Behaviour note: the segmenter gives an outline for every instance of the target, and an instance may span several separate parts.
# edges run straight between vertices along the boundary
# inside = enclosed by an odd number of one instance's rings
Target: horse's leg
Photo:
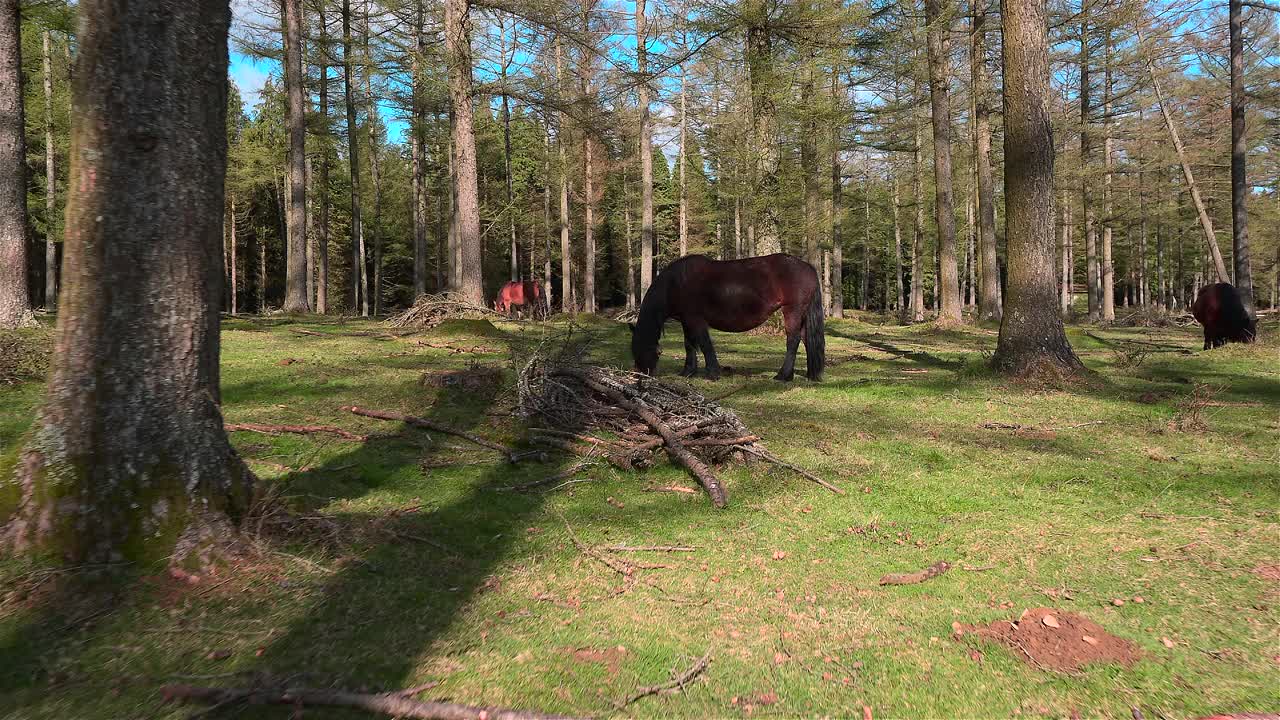
[[[774,379],[781,381],[788,382],[793,379],[795,361],[802,334],[803,313],[801,309],[795,306],[784,306],[782,310],[787,342],[786,353],[783,365]]]
[[[709,328],[704,325],[697,335],[697,340],[705,358],[706,366],[706,377],[710,380],[718,380],[721,375],[721,369],[709,332]]]
[[[684,337],[686,357],[684,367],[679,375],[685,377],[689,377],[694,376],[697,372],[697,340],[694,331],[686,324],[682,323]]]

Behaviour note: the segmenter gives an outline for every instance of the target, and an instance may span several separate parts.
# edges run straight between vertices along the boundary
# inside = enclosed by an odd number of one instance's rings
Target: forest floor
[[[715,335],[721,361],[736,371],[718,382],[689,381],[736,412],[774,453],[846,488],[842,498],[773,465],[721,466],[730,506],[718,512],[686,473],[665,463],[636,473],[600,466],[553,492],[515,493],[503,488],[555,473],[571,460],[511,465],[464,440],[345,413],[349,404],[418,415],[516,445],[526,430],[513,416],[511,345],[526,345],[546,331],[539,324],[456,322],[413,335],[390,334],[382,323],[276,319],[227,319],[223,332],[223,397],[227,422],[327,424],[370,436],[363,443],[329,435],[232,434],[233,442],[267,486],[301,517],[288,535],[263,531],[253,558],[200,579],[147,574],[112,597],[42,593],[53,573],[11,559],[0,561],[0,716],[24,718],[178,718],[196,709],[163,703],[158,688],[170,682],[225,686],[278,682],[376,692],[438,682],[417,697],[604,717],[1111,717],[1181,718],[1221,712],[1280,711],[1280,327],[1271,316],[1260,344],[1201,352],[1198,328],[1069,328],[1070,338],[1094,377],[1065,386],[1009,382],[986,371],[995,329],[902,327],[869,315],[828,324],[828,373],[821,384],[774,382],[784,343],[780,336]],[[1138,661],[1058,671],[1031,664],[1017,648],[954,632],[1044,607],[1080,615],[1132,644]],[[38,382],[0,386],[0,449],[11,458],[42,394]],[[594,318],[596,362],[626,363],[626,326]],[[616,710],[639,687],[663,683],[707,654],[711,665],[680,693],[650,696]],[[942,559],[954,568],[921,584],[880,586],[881,575],[920,570]],[[664,340],[663,378],[675,382],[683,343],[674,325]],[[449,382],[438,374],[475,366],[499,369],[500,382]],[[284,718],[289,708],[228,706],[212,717]],[[613,552],[613,546],[691,546],[692,552]],[[306,718],[358,717],[345,711],[307,709]]]

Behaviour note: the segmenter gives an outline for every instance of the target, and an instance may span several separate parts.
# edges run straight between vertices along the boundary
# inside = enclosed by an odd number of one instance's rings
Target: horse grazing
[[[548,308],[544,298],[540,284],[534,281],[511,281],[503,285],[494,301],[494,310],[510,315],[515,308],[521,306],[530,307],[532,317],[546,317]]]
[[[1203,326],[1204,336],[1204,350],[1219,347],[1229,342],[1252,343],[1256,337],[1256,322],[1246,311],[1236,289],[1231,284],[1223,282],[1207,286],[1201,289],[1192,308],[1193,317]]]
[[[672,263],[659,274],[643,298],[636,324],[632,325],[632,353],[636,370],[651,375],[656,374],[661,333],[668,317],[678,319],[683,327],[686,357],[681,376],[696,375],[698,349],[705,355],[707,378],[717,380],[721,372],[708,329],[741,333],[760,326],[781,307],[788,344],[784,363],[774,379],[792,381],[798,344],[804,339],[809,380],[820,380],[825,364],[824,309],[818,274],[811,264],[788,254],[773,255],[721,262],[701,255],[686,256]]]

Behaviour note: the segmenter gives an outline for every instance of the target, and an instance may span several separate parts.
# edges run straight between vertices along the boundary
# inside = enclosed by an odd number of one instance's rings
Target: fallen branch
[[[274,704],[348,707],[396,717],[424,720],[570,720],[567,716],[554,715],[530,711],[462,705],[453,703],[416,701],[406,696],[407,691],[373,694],[306,688],[220,688],[175,684],[162,687],[160,692],[166,701],[194,702],[222,705],[241,701],[256,704]]]
[[[786,468],[830,490],[838,495],[845,495],[844,491],[839,487],[828,482],[806,470],[781,459],[767,451],[743,445],[740,449],[772,463]]]
[[[663,438],[669,456],[689,470],[704,488],[717,508],[723,508],[727,503],[727,496],[718,479],[705,464],[687,450],[668,425],[658,418],[654,412],[643,404],[633,401],[620,391],[599,382],[586,372],[575,368],[561,368],[558,373],[576,377],[594,390],[608,397],[620,406],[630,410],[644,421]]]
[[[506,487],[502,489],[518,492],[525,492],[561,481],[570,479],[578,473],[596,464],[588,461],[580,461],[562,471],[534,481],[518,485]]]
[[[616,545],[612,546],[606,546],[601,549],[613,552],[695,552],[698,548],[690,546],[633,546]]]
[[[951,568],[950,564],[944,561],[940,561],[918,572],[899,574],[888,574],[882,577],[879,582],[880,585],[896,585],[917,584],[938,576],[946,572]]]
[[[350,432],[341,428],[327,425],[283,425],[252,423],[225,423],[226,432],[245,431],[273,435],[282,433],[303,434],[313,434],[326,433],[336,435],[345,439],[362,442],[367,440],[367,436]]]
[[[684,441],[685,446],[694,447],[731,446],[758,442],[761,438],[755,435],[747,435],[742,437],[732,438],[696,438]]]
[[[683,691],[684,687],[692,680],[706,670],[712,660],[709,652],[701,658],[691,667],[668,682],[652,686],[642,687],[626,699],[614,703],[615,709],[622,709],[640,699],[657,694],[666,694]]]
[[[511,448],[462,430],[455,429],[424,418],[387,411],[372,410],[353,406],[341,408],[357,415],[379,419],[403,422],[407,424],[462,438],[478,445],[498,451],[506,455],[510,462],[517,462],[521,455]]]

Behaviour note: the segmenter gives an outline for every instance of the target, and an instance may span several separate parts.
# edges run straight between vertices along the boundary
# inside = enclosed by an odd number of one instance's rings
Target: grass
[[[555,472],[565,461],[514,467],[460,440],[342,413],[351,404],[423,415],[506,442],[520,441],[509,385],[490,391],[419,383],[423,373],[480,364],[508,368],[507,346],[539,338],[539,325],[453,325],[426,334],[392,338],[374,323],[236,319],[223,325],[223,395],[228,422],[330,423],[373,435],[365,444],[322,436],[231,436],[264,482],[315,523],[315,536],[271,538],[262,557],[191,584],[145,575],[112,598],[25,596],[39,567],[1,560],[0,717],[187,717],[192,710],[162,703],[156,688],[169,681],[239,686],[257,678],[376,691],[440,681],[422,696],[605,717],[861,716],[865,705],[878,717],[1130,716],[1135,705],[1151,718],[1280,709],[1280,586],[1254,571],[1280,562],[1280,366],[1275,322],[1263,327],[1264,344],[1202,352],[1195,329],[1070,328],[1071,341],[1095,377],[1063,388],[1005,381],[987,372],[982,361],[995,345],[995,330],[894,326],[870,315],[829,324],[827,379],[783,385],[769,379],[781,360],[781,338],[718,334],[719,357],[736,371],[718,383],[692,381],[737,411],[774,452],[847,488],[840,498],[788,473],[758,465],[723,468],[731,507],[716,512],[703,495],[650,491],[662,485],[694,485],[684,473],[665,464],[638,474],[596,469],[588,481],[548,494],[515,494],[501,488]],[[1069,676],[1035,669],[1002,648],[951,638],[951,623],[988,623],[1039,605],[1080,612],[1142,648],[1145,658],[1131,669],[1098,665]],[[630,581],[577,549],[569,533],[588,545],[692,545],[696,552],[642,558],[668,567],[642,570]],[[0,448],[11,456],[41,396],[37,383],[0,388]],[[713,664],[684,694],[646,698],[619,713],[612,703],[709,653]],[[879,587],[880,575],[919,569],[941,558],[958,568],[923,585]],[[600,321],[599,363],[625,362],[626,327]],[[677,331],[665,337],[663,372],[672,380],[683,349]],[[219,710],[219,717],[284,717],[288,709],[255,707]],[[488,346],[493,353],[455,353],[414,343],[423,337],[438,345]],[[334,543],[315,540],[326,527],[347,528]],[[308,709],[307,718],[356,717],[342,712]]]

